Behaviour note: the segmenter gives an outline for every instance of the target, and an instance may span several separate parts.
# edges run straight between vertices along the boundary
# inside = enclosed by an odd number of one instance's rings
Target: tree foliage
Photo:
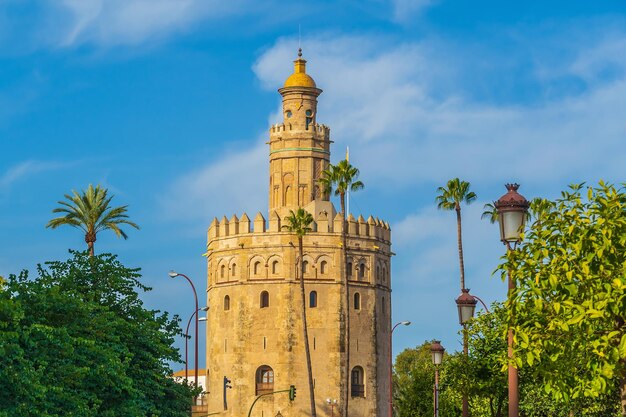
[[[177,319],[171,320],[166,313],[144,309],[137,291],[150,290],[141,283],[138,269],[125,268],[113,255],[88,256],[85,252],[72,252],[72,257],[67,261],[50,262],[38,267],[38,278],[30,279],[26,270],[18,276],[11,275],[0,293],[0,417],[43,417],[64,416],[91,417],[143,416],[182,417],[188,415],[192,394],[189,387],[173,382],[168,361],[180,361],[178,351],[172,347],[174,337],[180,334]]]
[[[571,186],[552,204],[543,204],[540,217],[533,222],[517,250],[509,252],[507,261],[501,265],[502,276],[510,269],[517,286],[507,310],[515,332],[515,358],[518,366],[530,366],[547,391],[558,401],[585,397],[594,397],[613,392],[616,385],[623,385],[625,375],[626,345],[626,193],[623,188],[600,182],[598,186],[585,188],[583,184]]]
[[[72,195],[65,195],[66,201],[59,201],[60,207],[53,209],[53,213],[62,213],[65,214],[49,221],[46,227],[54,229],[63,225],[68,225],[83,230],[90,254],[94,256],[94,244],[97,237],[97,233],[103,230],[111,230],[119,237],[127,239],[127,235],[119,226],[123,224],[139,229],[138,225],[128,219],[127,206],[109,207],[113,196],[108,196],[108,190],[98,185],[94,188],[91,183],[88,188],[80,193],[72,189]]]
[[[429,417],[433,416],[434,398],[435,368],[433,364],[430,350],[431,342],[424,342],[421,346],[406,349],[397,356],[393,370],[394,397],[393,402],[396,417]],[[460,397],[450,384],[445,365],[448,360],[447,354],[440,370],[440,386],[439,413],[440,417],[451,417],[460,415]]]

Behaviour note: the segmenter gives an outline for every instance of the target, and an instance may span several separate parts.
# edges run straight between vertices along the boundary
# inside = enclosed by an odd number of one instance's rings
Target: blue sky
[[[142,266],[146,283],[155,289],[144,298],[148,306],[188,317],[192,310],[189,287],[166,276],[172,268],[192,276],[198,288],[204,288],[206,229],[214,216],[267,212],[267,141],[269,125],[277,122],[280,98],[276,91],[291,72],[298,45],[298,26],[309,72],[322,89],[317,120],[331,127],[334,163],[350,145],[351,162],[360,168],[366,189],[352,196],[351,212],[381,217],[392,224],[393,251],[393,321],[411,320],[413,325],[394,332],[394,353],[437,337],[450,350],[460,349],[454,299],[459,293],[455,216],[435,210],[436,188],[455,176],[471,182],[479,201],[464,209],[464,238],[468,287],[488,302],[505,298],[505,285],[491,275],[503,251],[495,227],[480,219],[482,205],[504,194],[504,182],[521,182],[524,196],[554,198],[572,182],[623,182],[626,127],[626,2],[534,1],[512,3],[494,1],[396,0],[257,2],[244,0],[0,0],[0,276],[31,268],[41,261],[67,258],[67,248],[84,248],[83,236],[75,229],[48,230],[44,227],[62,194],[97,182],[111,189],[116,204],[127,204],[141,231],[130,230],[127,242],[102,232],[95,250],[117,253],[128,266]]]

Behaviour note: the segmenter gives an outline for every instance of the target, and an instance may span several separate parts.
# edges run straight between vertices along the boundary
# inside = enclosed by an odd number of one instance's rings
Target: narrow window
[[[315,351],[316,348],[316,337],[314,337],[313,340],[313,347]]]
[[[385,297],[382,297],[382,313],[385,314],[386,312]]]
[[[226,354],[227,350],[227,339],[225,339],[224,342],[224,351]]]
[[[225,276],[225,265],[221,265],[220,270],[220,274],[221,278],[224,278]]]
[[[377,265],[376,268],[376,277],[379,282],[381,279],[380,270],[380,266]]]
[[[266,338],[264,335],[263,340],[263,348],[265,351],[266,347]]]
[[[346,270],[347,268],[347,277],[350,278],[352,277],[352,272],[353,266],[351,262],[348,262],[347,265]]]
[[[253,270],[254,275],[258,275],[260,271],[260,267],[261,263],[258,261],[256,262],[255,262]]]
[[[310,308],[314,308],[317,307],[317,292],[315,291],[311,291],[310,294],[309,306]]]
[[[274,274],[274,275],[278,273],[278,261],[275,260],[272,264],[272,274]]]
[[[305,274],[308,273],[308,261],[303,261],[303,263],[302,267],[303,271]]]
[[[236,268],[237,268],[236,264],[232,264],[231,271],[231,275],[234,277],[236,274]]]
[[[327,264],[327,262],[326,261],[322,261],[320,264],[320,273],[323,274],[321,275],[326,274]]]
[[[359,366],[357,366],[352,369],[351,376],[351,397],[365,397],[364,374],[363,369]]]
[[[305,115],[306,113],[306,130],[308,130],[310,125],[311,125],[313,120],[312,115],[312,111],[310,110],[306,110]]]
[[[387,271],[386,267],[383,267],[383,272],[382,274],[383,282],[386,282],[387,280]]]
[[[230,310],[230,299],[229,295],[226,295],[224,298],[224,310],[226,311]]]
[[[358,292],[354,294],[354,309],[356,310],[360,310],[361,308],[361,298],[359,293]]]
[[[366,264],[362,263],[359,265],[358,278],[359,280],[363,280],[365,276],[365,265]]]
[[[267,291],[263,291],[260,295],[260,308],[265,308],[269,307],[269,294]]]
[[[272,392],[274,389],[274,373],[272,368],[266,365],[263,365],[257,369],[256,374],[256,395],[266,394]]]

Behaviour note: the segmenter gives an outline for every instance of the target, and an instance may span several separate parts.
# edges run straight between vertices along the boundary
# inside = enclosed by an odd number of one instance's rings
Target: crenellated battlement
[[[270,134],[280,133],[283,132],[296,131],[293,125],[289,123],[279,123],[271,126],[270,130]],[[311,124],[309,131],[312,131],[317,134],[322,135],[325,137],[329,137],[330,133],[330,128],[323,124]]]
[[[264,234],[287,233],[282,227],[286,223],[276,211],[272,211],[268,222],[259,211],[252,222],[245,212],[239,219],[235,214],[229,219],[224,215],[221,220],[214,218],[208,229],[208,241],[210,242],[217,239],[251,234],[253,235]],[[369,216],[367,220],[360,214],[356,219],[351,213],[347,219],[347,228],[348,236],[352,238],[357,237],[374,238],[389,244],[391,239],[391,229],[388,222]],[[316,217],[311,227],[313,233],[341,233],[341,225],[342,219],[339,213],[331,220],[326,212],[322,210]]]

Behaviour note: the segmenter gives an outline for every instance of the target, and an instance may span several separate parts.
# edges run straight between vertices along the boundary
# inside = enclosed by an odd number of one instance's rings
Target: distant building
[[[202,388],[203,392],[206,392],[206,369],[198,369],[198,386]],[[172,375],[177,382],[181,382],[185,380],[185,370],[183,370],[176,372]],[[195,369],[188,369],[188,381],[192,386],[195,382]]]
[[[294,61],[296,69],[281,88],[283,123],[271,126],[269,134],[269,211],[268,220],[259,212],[252,219],[246,214],[213,220],[208,229],[208,273],[207,292],[209,309],[207,326],[208,412],[216,412],[228,407],[225,416],[245,416],[256,395],[290,388],[293,383],[297,388],[296,401],[290,402],[286,393],[265,397],[255,405],[255,416],[274,417],[279,412],[285,417],[310,415],[308,383],[302,332],[300,293],[296,269],[298,253],[296,236],[282,229],[289,211],[303,206],[315,219],[312,231],[304,237],[304,253],[307,313],[317,412],[319,416],[331,416],[331,409],[326,403],[327,398],[337,399],[341,409],[345,389],[350,393],[350,417],[387,416],[389,403],[389,345],[391,305],[391,242],[389,224],[376,218],[348,215],[348,250],[349,306],[344,305],[343,264],[341,246],[341,217],[317,182],[330,163],[330,128],[317,122],[317,98],[322,93],[306,70],[306,61],[300,57]],[[340,336],[346,311],[350,313],[350,384],[345,383],[345,345]],[[232,389],[226,389],[227,404],[224,404],[224,376],[231,380]]]

